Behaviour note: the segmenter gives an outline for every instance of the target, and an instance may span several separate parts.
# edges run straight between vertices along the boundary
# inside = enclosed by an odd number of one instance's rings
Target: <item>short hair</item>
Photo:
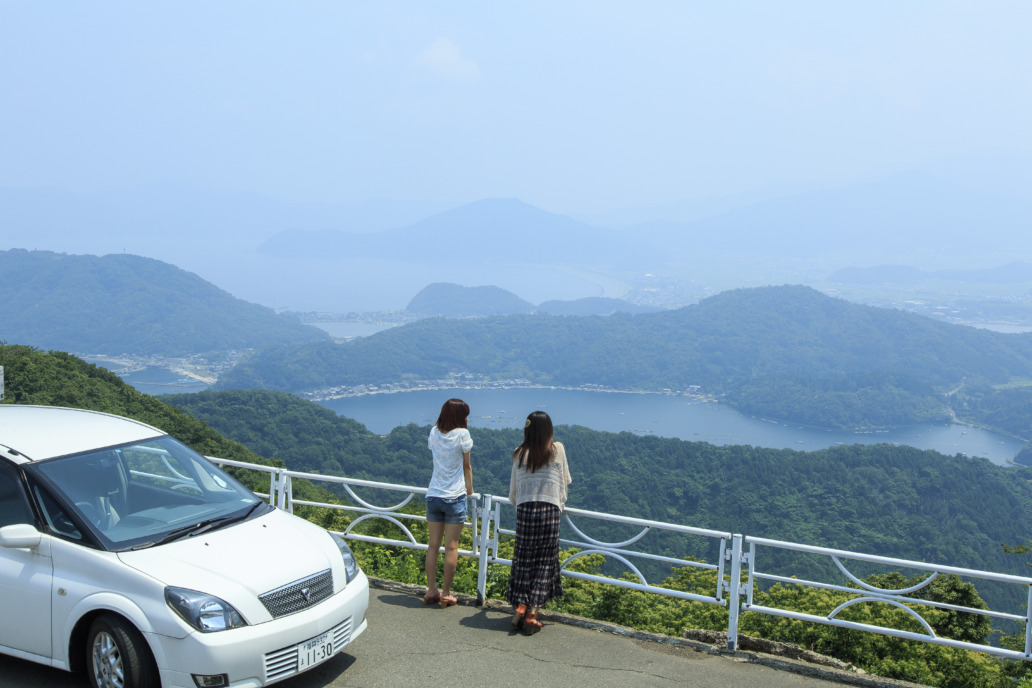
[[[470,411],[468,404],[461,399],[453,398],[446,401],[442,406],[441,411],[435,425],[441,433],[447,433],[456,428],[467,428],[467,421]]]
[[[545,411],[535,411],[528,415],[524,428],[524,441],[513,453],[513,459],[517,461],[519,467],[525,467],[532,473],[545,466],[552,460],[554,453],[552,446],[553,434],[553,425],[550,417]]]

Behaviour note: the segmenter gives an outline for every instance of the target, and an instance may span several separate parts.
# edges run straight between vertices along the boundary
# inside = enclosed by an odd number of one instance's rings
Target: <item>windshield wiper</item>
[[[133,547],[132,550],[144,549],[169,543],[187,537],[191,537],[236,523],[247,519],[261,506],[266,503],[259,501],[252,505],[242,515],[230,515],[206,520],[170,531],[160,539],[143,543]]]

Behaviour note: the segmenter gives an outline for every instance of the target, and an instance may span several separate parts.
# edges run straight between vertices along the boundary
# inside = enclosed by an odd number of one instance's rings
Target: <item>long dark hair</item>
[[[532,473],[543,467],[553,459],[553,424],[548,414],[542,411],[535,411],[528,415],[525,423],[523,443],[514,451],[513,458],[521,468],[525,466]]]
[[[441,411],[435,425],[441,433],[445,434],[456,428],[467,428],[467,421],[470,411],[468,404],[461,399],[453,398],[445,402],[442,406]]]

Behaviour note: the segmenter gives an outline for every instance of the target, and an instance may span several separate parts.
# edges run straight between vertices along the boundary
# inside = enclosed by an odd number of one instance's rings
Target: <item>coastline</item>
[[[601,393],[669,396],[680,396],[693,399],[704,403],[719,403],[715,396],[691,391],[624,389],[618,389],[592,384],[576,386],[566,385],[548,385],[529,382],[525,384],[466,384],[444,385],[423,385],[410,387],[390,386],[384,389],[377,386],[368,386],[363,390],[350,390],[345,392],[321,390],[300,393],[299,396],[312,401],[320,401],[376,395],[426,391],[441,391],[451,389],[487,390],[528,389],[544,389]]]

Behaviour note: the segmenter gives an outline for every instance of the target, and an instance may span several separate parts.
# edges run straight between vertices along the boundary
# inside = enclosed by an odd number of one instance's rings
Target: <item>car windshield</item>
[[[39,462],[34,468],[63,496],[82,521],[89,524],[108,549],[121,550],[158,544],[192,532],[209,530],[265,511],[257,507],[262,501],[225,472],[185,445],[170,437],[164,436],[142,442]],[[49,514],[46,500],[40,501],[53,529],[75,538],[76,532],[63,532],[70,524]]]

